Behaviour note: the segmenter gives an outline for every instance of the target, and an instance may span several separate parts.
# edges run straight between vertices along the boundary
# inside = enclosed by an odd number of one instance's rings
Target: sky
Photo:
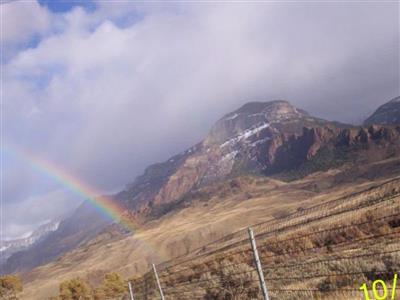
[[[2,86],[2,154],[3,160],[2,203],[2,239],[10,239],[25,235],[44,222],[70,212],[83,200],[53,178],[31,166],[28,157],[39,157],[48,161],[99,191],[109,194],[123,188],[150,164],[164,160],[201,140],[220,117],[249,101],[264,101],[284,99],[318,117],[358,124],[381,104],[399,95],[399,2],[317,2],[209,2],[55,1],[38,1],[11,1],[1,4]]]

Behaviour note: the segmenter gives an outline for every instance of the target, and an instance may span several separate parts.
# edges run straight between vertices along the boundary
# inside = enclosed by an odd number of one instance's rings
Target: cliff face
[[[306,164],[314,164],[313,169],[308,172],[315,171],[337,165],[343,162],[372,162],[384,159],[396,155],[400,155],[400,127],[389,127],[373,125],[368,127],[352,128],[340,128],[327,126],[315,128],[304,128],[302,134],[298,135],[288,135],[282,134],[275,138],[266,156],[268,162],[264,165],[264,169],[267,174],[272,174],[284,171],[292,171],[304,166]]]

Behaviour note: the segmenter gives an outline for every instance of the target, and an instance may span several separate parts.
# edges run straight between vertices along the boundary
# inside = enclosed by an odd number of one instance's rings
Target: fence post
[[[165,300],[163,292],[161,286],[157,272],[156,268],[154,264],[152,264],[153,271],[155,276],[156,282],[158,286],[159,291],[161,299],[161,300]]]
[[[134,300],[133,292],[131,283],[132,282],[128,281],[128,284],[130,296],[131,300]]]
[[[250,228],[248,228],[248,231],[254,258],[259,278],[260,285],[262,292],[264,300],[269,300],[268,292],[266,286],[263,272],[261,262],[259,258],[258,252],[255,239],[254,236],[253,230]]]

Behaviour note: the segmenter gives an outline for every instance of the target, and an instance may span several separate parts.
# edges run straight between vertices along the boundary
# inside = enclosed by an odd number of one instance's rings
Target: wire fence
[[[244,229],[210,243],[187,254],[157,265],[141,277],[131,279],[132,291],[126,298],[137,300],[164,299],[266,299],[270,300],[303,299],[364,299],[364,294],[360,287],[364,282],[369,284],[378,279],[384,280],[392,292],[392,300],[400,299],[400,293],[393,279],[400,270],[400,179],[394,179],[383,184],[362,192],[298,210],[280,219],[270,219],[252,226],[250,230]]]

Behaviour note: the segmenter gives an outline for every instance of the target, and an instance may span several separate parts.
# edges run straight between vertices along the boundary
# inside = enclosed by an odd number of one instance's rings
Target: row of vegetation
[[[127,292],[127,282],[117,273],[109,273],[104,276],[103,281],[100,286],[95,288],[86,281],[80,278],[76,278],[62,282],[59,287],[59,295],[51,298],[48,300],[94,300],[117,299],[122,299]]]

